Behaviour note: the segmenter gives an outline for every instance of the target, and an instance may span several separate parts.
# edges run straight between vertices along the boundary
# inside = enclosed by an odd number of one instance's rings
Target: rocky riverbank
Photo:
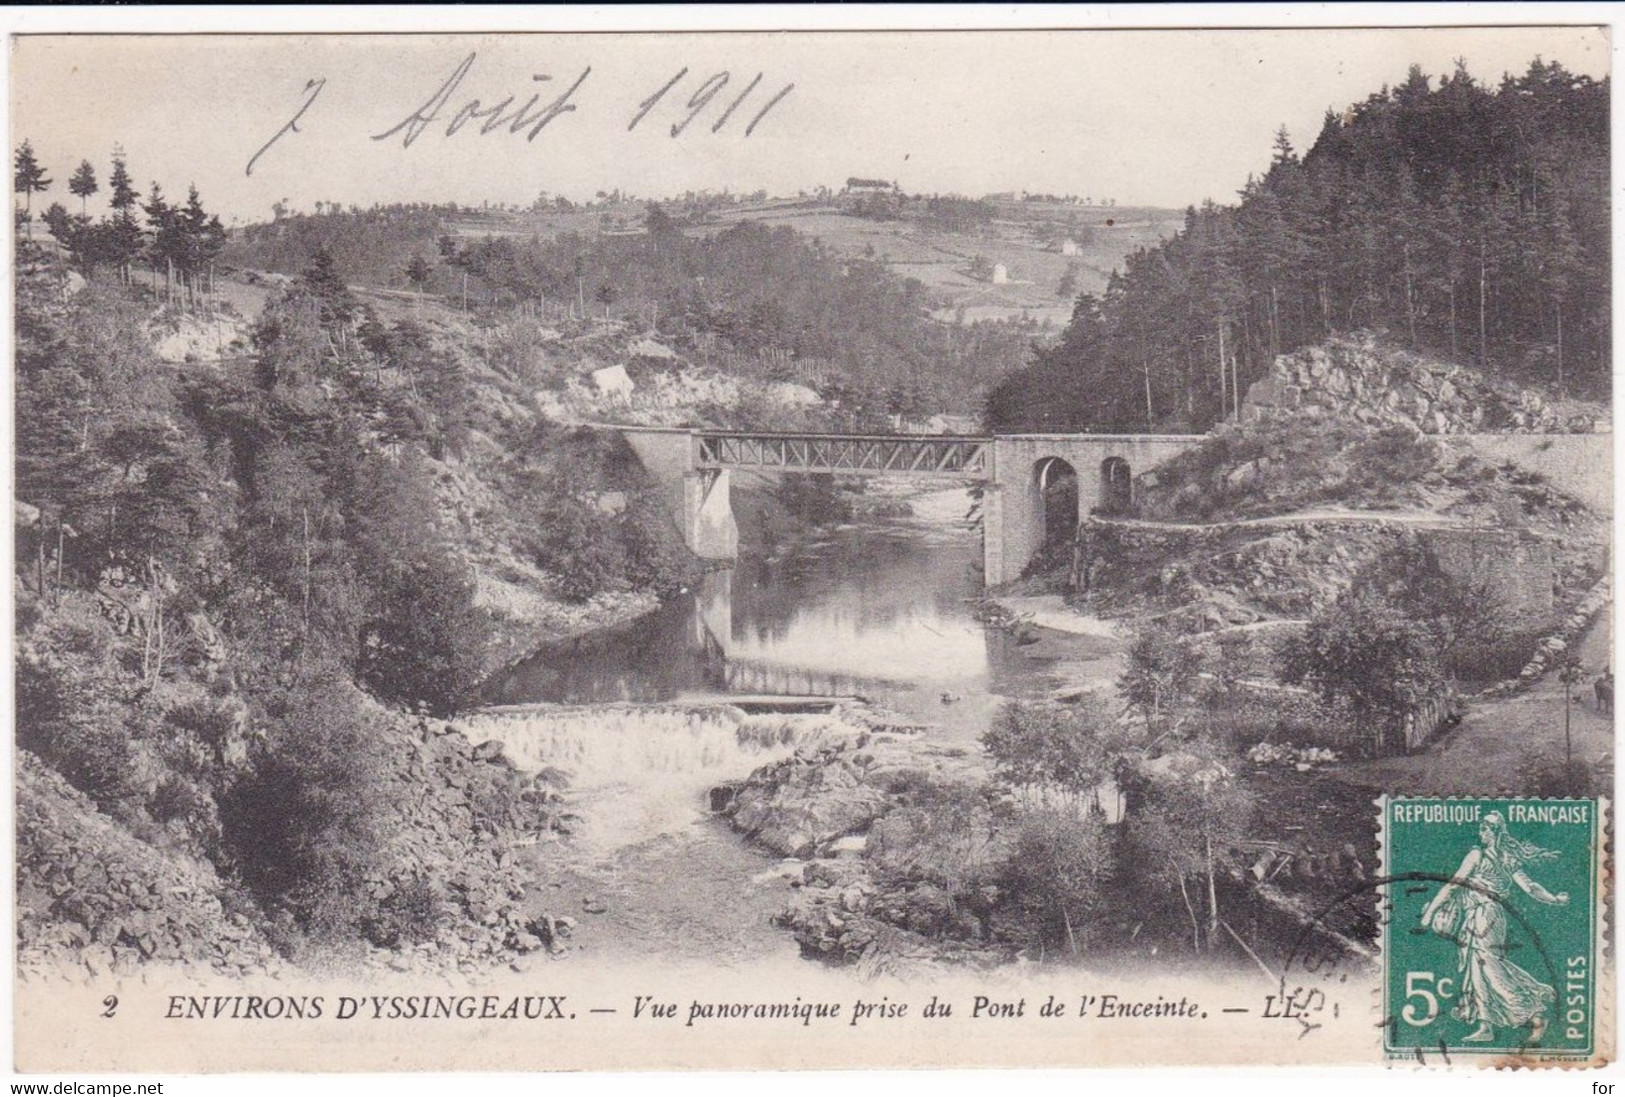
[[[921,729],[899,726],[883,713],[857,708],[846,715],[856,726],[849,738],[802,750],[775,765],[763,767],[733,789],[726,812],[734,828],[782,859],[778,872],[790,882],[790,895],[774,922],[792,933],[804,956],[838,964],[854,964],[866,973],[899,973],[937,964],[988,965],[1007,958],[1012,950],[994,941],[991,920],[997,889],[946,878],[914,834],[924,807],[962,799],[977,824],[991,833],[991,818],[983,801],[990,772],[982,752],[936,742]],[[984,868],[992,867],[998,852],[990,846],[976,858]]]
[[[472,742],[453,725],[400,719],[379,709],[381,754],[367,760],[380,802],[387,805],[377,867],[358,885],[370,908],[363,942],[323,961],[367,969],[472,975],[506,965],[524,953],[548,947],[569,924],[525,908],[532,877],[516,853],[565,825],[556,774],[521,774],[496,742]],[[175,963],[235,976],[281,971],[291,954],[300,964],[312,960],[311,945],[265,918],[248,892],[178,840],[176,828],[142,828],[108,814],[27,751],[22,751],[18,771],[17,927],[20,969],[125,973],[147,962]]]

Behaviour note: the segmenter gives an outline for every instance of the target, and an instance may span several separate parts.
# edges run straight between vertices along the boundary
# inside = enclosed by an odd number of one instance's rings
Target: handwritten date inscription
[[[510,135],[524,134],[527,142],[534,142],[550,123],[563,115],[577,112],[593,69],[587,66],[554,96],[551,87],[531,91],[527,98],[513,92],[499,99],[464,98],[459,92],[476,66],[478,55],[473,51],[465,56],[424,102],[387,129],[371,135],[372,141],[398,141],[407,149],[433,128],[449,138],[472,125],[480,136],[502,131]],[[766,116],[790,94],[796,85],[788,83],[772,94],[757,94],[766,74],[758,72],[737,93],[729,89],[739,83],[730,71],[718,71],[702,78],[684,66],[638,104],[626,127],[630,132],[659,108],[677,119],[669,125],[669,137],[678,138],[703,116],[711,118],[710,133],[718,134],[739,116],[734,128],[745,138],[751,137]],[[307,81],[296,113],[249,160],[244,174],[252,174],[258,162],[288,134],[304,132],[300,125],[327,83],[325,77]],[[553,85],[553,75],[531,75],[532,84]]]

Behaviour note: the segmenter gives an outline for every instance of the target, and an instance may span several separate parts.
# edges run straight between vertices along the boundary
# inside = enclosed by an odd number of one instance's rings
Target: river
[[[745,718],[699,702],[767,695],[859,697],[927,727],[927,734],[970,750],[1006,697],[1036,698],[1082,684],[1110,682],[1121,670],[1120,643],[1107,636],[987,628],[978,622],[980,534],[964,521],[972,500],[964,489],[912,493],[909,517],[873,517],[784,536],[742,520],[739,562],[643,618],[545,647],[487,684],[487,704],[525,707],[469,721],[471,736],[501,738],[520,767],[556,766],[571,773],[572,809],[581,815],[568,842],[538,845],[530,860],[539,882],[530,900],[537,913],[583,913],[573,947],[600,958],[751,962],[795,958],[790,935],[770,925],[789,888],[774,862],[705,811],[705,790],[820,740],[830,730],[828,718],[763,714]]]
[[[973,744],[1005,697],[1038,697],[1081,681],[1108,682],[1117,672],[1117,642],[1101,637],[1072,637],[1064,645],[984,627],[975,619],[975,604],[980,595],[980,534],[963,520],[972,502],[964,489],[926,491],[908,497],[912,517],[865,518],[764,545],[764,531],[743,524],[738,565],[708,574],[700,586],[638,620],[545,647],[490,682],[485,697],[490,704],[658,702],[731,695],[858,696],[934,727],[945,740]]]

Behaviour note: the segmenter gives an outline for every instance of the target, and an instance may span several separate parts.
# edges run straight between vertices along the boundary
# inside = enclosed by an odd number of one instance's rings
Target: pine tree
[[[20,219],[29,226],[29,238],[32,239],[31,230],[32,221],[31,204],[32,193],[43,193],[53,182],[38,163],[30,142],[25,139],[14,155],[14,193],[24,195],[25,205]]]
[[[302,285],[319,301],[321,323],[324,327],[344,329],[360,310],[347,285],[339,274],[332,252],[325,245],[317,248],[310,265],[301,276]]]
[[[1609,87],[1538,60],[1520,77],[1507,76],[1495,91],[1475,83],[1462,64],[1436,85],[1422,70],[1344,110],[1329,110],[1314,144],[1300,158],[1284,130],[1277,132],[1266,172],[1248,182],[1237,207],[1189,209],[1182,230],[1153,249],[1126,257],[1095,317],[1075,319],[1058,345],[1000,384],[988,401],[989,414],[1016,416],[993,425],[1039,429],[1145,429],[1148,408],[1158,428],[1200,429],[1216,414],[1232,411],[1252,372],[1271,356],[1356,326],[1394,332],[1417,347],[1498,371],[1543,370],[1563,388],[1583,383],[1590,394],[1605,393],[1609,380]]]
[[[130,279],[130,267],[141,251],[142,235],[134,213],[138,200],[122,149],[115,148],[112,159],[112,168],[109,178],[111,221],[105,228],[102,245],[105,259],[117,267],[121,280],[128,283]]]
[[[432,273],[432,267],[426,258],[420,253],[414,253],[404,272],[408,282],[421,294]]]
[[[82,215],[88,216],[87,204],[88,197],[98,192],[99,187],[94,168],[88,160],[83,160],[69,180],[69,191],[82,199]]]
[[[163,196],[160,185],[154,180],[148,199],[143,205],[148,225],[146,237],[147,257],[156,269],[161,262],[164,268],[166,298],[172,293],[175,240],[175,212]]]
[[[200,280],[224,246],[227,235],[217,215],[211,215],[205,210],[196,186],[189,187],[187,204],[173,215],[176,232],[177,264],[187,282],[189,294],[196,298]]]
[[[53,202],[44,213],[42,218],[52,236],[64,245],[71,246],[74,224],[66,208],[59,202]]]
[[[134,207],[138,198],[122,151],[115,150],[112,161],[112,169],[109,180],[110,193],[110,205],[114,211],[127,211]]]

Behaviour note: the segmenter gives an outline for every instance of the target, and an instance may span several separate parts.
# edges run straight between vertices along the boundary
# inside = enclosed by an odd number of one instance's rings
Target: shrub
[[[982,735],[982,744],[994,762],[997,779],[1029,798],[1049,787],[1076,798],[1109,776],[1114,735],[1109,715],[1100,703],[1080,705],[1011,701],[1002,706],[988,730]]]
[[[626,553],[614,519],[566,493],[553,498],[533,529],[521,537],[521,547],[536,564],[549,572],[559,593],[571,601],[584,601],[603,591],[624,588],[627,569]]]
[[[432,882],[425,877],[417,876],[394,890],[377,904],[376,910],[362,920],[361,929],[367,940],[378,947],[394,949],[403,945],[434,941],[445,918],[442,897]]]
[[[917,786],[917,802],[892,810],[872,825],[866,853],[880,869],[895,878],[927,881],[941,886],[957,898],[991,880],[1009,845],[999,833],[995,814],[982,790],[965,784],[935,784]]]
[[[354,689],[331,679],[299,683],[272,703],[271,724],[249,770],[222,799],[221,810],[224,838],[242,881],[270,912],[285,912],[304,933],[327,944],[351,940],[376,908],[366,889],[366,878],[386,874],[384,820],[388,809],[382,730],[374,726]]]
[[[393,561],[384,574],[374,578],[377,589],[369,619],[362,626],[359,665],[360,681],[381,698],[443,716],[455,711],[479,682],[487,624],[474,605],[474,581],[465,568],[444,551],[424,548],[412,559]]]
[[[1088,945],[1105,906],[1115,866],[1104,823],[1099,816],[1046,807],[1022,813],[1009,855],[1000,874],[1000,892],[1007,897],[1003,908],[1005,933],[1038,945],[1065,947],[1076,956]]]
[[[1316,615],[1301,636],[1291,638],[1283,645],[1281,671],[1284,682],[1309,685],[1329,704],[1347,703],[1358,721],[1372,730],[1372,748],[1381,749],[1388,732],[1410,707],[1438,691],[1443,679],[1435,639],[1426,625],[1415,620],[1373,590],[1356,588]]]

